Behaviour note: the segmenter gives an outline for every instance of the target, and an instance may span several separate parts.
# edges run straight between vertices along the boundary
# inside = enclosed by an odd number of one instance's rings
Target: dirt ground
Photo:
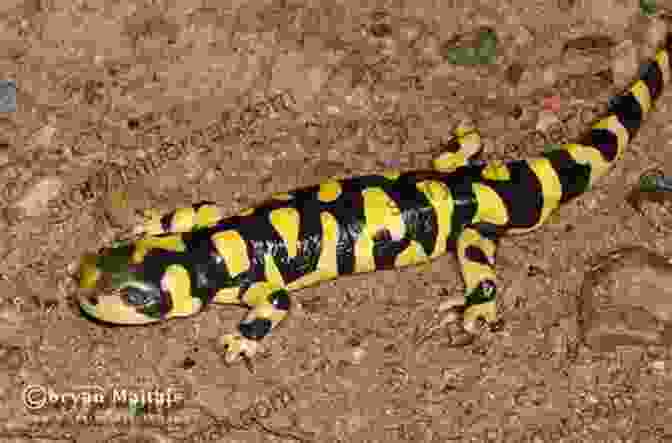
[[[73,305],[71,276],[77,259],[86,251],[97,250],[135,222],[137,211],[152,207],[164,210],[202,200],[218,200],[235,212],[274,193],[316,183],[332,175],[352,175],[390,168],[428,168],[457,123],[467,117],[477,124],[485,141],[485,158],[509,159],[529,155],[579,134],[605,108],[608,98],[630,79],[671,16],[661,0],[656,15],[646,15],[636,0],[486,0],[345,2],[341,0],[162,1],[46,0],[4,0],[0,5],[0,73],[17,84],[17,111],[0,115],[0,442],[463,442],[637,442],[672,441],[672,358],[669,340],[647,339],[642,343],[596,349],[581,339],[602,320],[581,321],[580,287],[594,257],[623,245],[639,245],[672,256],[672,213],[666,205],[649,205],[639,214],[624,199],[643,171],[655,167],[672,172],[671,93],[665,94],[621,163],[590,194],[562,208],[542,231],[502,240],[497,263],[503,288],[499,301],[502,324],[465,347],[449,347],[437,309],[444,296],[463,290],[452,255],[423,266],[341,279],[296,293],[293,314],[268,341],[268,349],[248,365],[226,366],[214,344],[218,336],[233,330],[244,311],[216,305],[199,316],[150,327],[105,327],[83,319]],[[485,28],[493,30],[498,41],[494,63],[459,65],[448,61],[453,47],[463,47]],[[668,311],[649,301],[649,321],[672,320]],[[645,305],[665,284],[639,295]],[[609,285],[615,298],[624,287]]]

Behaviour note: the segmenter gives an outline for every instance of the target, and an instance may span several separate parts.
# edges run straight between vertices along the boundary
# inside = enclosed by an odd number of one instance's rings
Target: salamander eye
[[[129,286],[122,291],[123,297],[127,303],[133,306],[143,306],[148,304],[155,300],[154,294],[150,290],[146,290],[133,286]]]

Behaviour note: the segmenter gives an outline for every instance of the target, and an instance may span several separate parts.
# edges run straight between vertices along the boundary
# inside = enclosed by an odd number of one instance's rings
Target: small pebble
[[[361,363],[365,357],[366,357],[367,353],[362,347],[357,347],[352,350],[351,361],[352,363],[357,364]]]
[[[543,109],[551,112],[556,113],[560,112],[561,108],[561,99],[559,95],[555,95],[546,97],[542,101],[542,105]]]
[[[606,258],[599,260],[600,274],[588,274],[587,281],[583,283],[580,295],[582,299],[582,329],[586,344],[596,350],[610,350],[619,345],[645,345],[667,343],[670,339],[659,327],[672,321],[672,304],[670,299],[672,276],[672,267],[665,258],[642,247],[634,247],[615,251]]]

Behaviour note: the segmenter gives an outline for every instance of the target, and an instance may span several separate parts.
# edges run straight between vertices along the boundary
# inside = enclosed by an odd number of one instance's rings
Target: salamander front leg
[[[464,122],[459,125],[453,132],[454,136],[446,146],[446,150],[433,161],[433,169],[442,172],[449,173],[460,167],[464,166],[475,159],[482,152],[482,145],[480,135],[470,123]]]
[[[478,333],[478,319],[483,319],[486,323],[491,324],[497,320],[496,305],[496,289],[494,263],[496,248],[496,239],[483,234],[473,227],[466,227],[460,236],[457,243],[457,254],[462,276],[466,286],[464,298],[460,301],[451,301],[440,306],[439,310],[444,310],[459,308],[463,309],[462,318],[462,327],[467,333],[474,335]],[[447,322],[454,322],[453,318]]]
[[[262,339],[270,334],[273,329],[287,316],[291,305],[289,295],[286,289],[266,282],[262,282],[254,285],[242,295],[242,303],[251,307],[250,313],[240,323],[238,332],[221,336],[220,345],[225,349],[225,359],[228,364],[237,361],[244,356],[250,359],[259,349],[259,345]],[[218,301],[216,297],[215,301],[219,303],[227,303],[223,299]]]

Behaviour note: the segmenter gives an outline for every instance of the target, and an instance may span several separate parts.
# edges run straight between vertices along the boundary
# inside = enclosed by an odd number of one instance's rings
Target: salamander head
[[[201,310],[203,302],[192,294],[189,272],[181,265],[168,263],[163,257],[161,253],[145,256],[141,263],[133,263],[133,245],[126,245],[103,250],[99,255],[88,254],[83,257],[79,271],[79,287],[78,298],[80,307],[86,316],[101,321],[116,324],[143,324],[155,322],[174,317],[191,315]]]

